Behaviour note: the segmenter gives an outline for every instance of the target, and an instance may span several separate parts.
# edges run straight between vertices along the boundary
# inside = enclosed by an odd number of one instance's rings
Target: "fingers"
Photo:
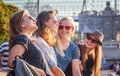
[[[38,74],[39,72],[39,76],[46,76],[45,72],[43,70],[39,70]]]
[[[42,70],[41,72],[41,76],[46,76],[45,72]]]

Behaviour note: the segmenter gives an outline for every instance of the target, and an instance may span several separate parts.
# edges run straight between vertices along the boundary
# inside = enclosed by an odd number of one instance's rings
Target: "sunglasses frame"
[[[92,41],[90,42],[94,44],[98,43],[98,40],[91,38],[93,37],[87,36],[87,40],[88,40]]]
[[[62,29],[69,30],[73,27],[71,26],[65,26],[62,25],[58,26],[59,30],[64,30]]]

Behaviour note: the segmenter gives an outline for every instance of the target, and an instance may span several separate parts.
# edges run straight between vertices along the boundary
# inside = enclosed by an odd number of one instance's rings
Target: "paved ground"
[[[101,72],[101,76],[117,76],[119,75],[115,75],[117,74],[111,70],[102,70]]]
[[[102,70],[101,72],[101,76],[119,76],[115,74],[116,73],[111,70]],[[6,76],[6,73],[4,72],[0,72],[0,76]]]

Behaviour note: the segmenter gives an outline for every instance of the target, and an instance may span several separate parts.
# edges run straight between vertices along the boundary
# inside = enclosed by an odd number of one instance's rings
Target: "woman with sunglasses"
[[[49,68],[48,67],[48,63],[47,65],[46,60],[44,56],[42,51],[36,46],[35,41],[37,40],[31,35],[35,32],[34,31],[38,29],[38,27],[36,25],[36,20],[34,19],[33,18],[27,10],[21,10],[23,11],[19,11],[14,14],[11,18],[9,24],[10,22],[9,26],[10,38],[9,44],[9,48],[10,52],[9,50],[8,66],[11,68],[13,68],[14,67],[13,62],[14,61],[16,56],[18,56],[22,57],[22,59],[29,63],[32,67],[38,74],[38,76],[51,76],[52,74]]]
[[[79,63],[78,48],[76,44],[75,44],[71,41],[71,37],[72,37],[75,31],[75,27],[74,20],[70,17],[66,17],[62,19],[61,20],[59,23],[58,29],[58,33],[57,38],[56,36],[57,42],[55,48],[57,58],[58,64],[59,67],[65,72],[66,76],[81,76],[80,70],[79,67]]]
[[[100,31],[96,30],[91,33],[86,33],[86,37],[84,45],[78,44],[80,51],[80,60],[81,62],[80,67],[82,74],[82,76],[91,76],[92,72],[94,76],[100,76],[101,61],[102,59],[102,46],[101,48],[102,44],[102,43],[104,36]]]

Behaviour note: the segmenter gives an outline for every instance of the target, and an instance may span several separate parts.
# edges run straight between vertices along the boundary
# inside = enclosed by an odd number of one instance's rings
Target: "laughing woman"
[[[37,22],[38,30],[36,31],[36,35],[37,39],[36,43],[41,50],[43,51],[48,64],[49,64],[49,67],[54,76],[64,76],[64,74],[61,69],[57,66],[57,62],[55,53],[53,47],[54,46],[56,42],[56,38],[55,37],[57,33],[58,25],[57,19],[56,15],[52,12],[48,11],[42,11],[37,17]]]
[[[75,44],[71,41],[71,37],[72,37],[75,31],[75,25],[73,19],[70,17],[66,17],[60,20],[62,21],[59,22],[58,31],[58,35],[56,39],[57,39],[57,42],[55,47],[56,53],[58,64],[59,67],[65,72],[66,76],[81,76],[80,70],[79,67],[79,63],[78,48],[76,44]]]
[[[8,64],[10,68],[13,68],[13,64],[12,64],[15,59],[16,56],[21,56],[23,60],[24,60],[29,63],[38,74],[38,76],[50,76],[52,75],[49,68],[47,67],[48,65],[46,62],[46,61],[42,52],[35,44],[35,40],[36,41],[33,37],[32,34],[35,33],[33,32],[39,28],[36,26],[36,20],[34,19],[33,18],[27,10],[23,10],[18,12],[17,12],[11,17],[9,26],[10,30],[9,29],[10,33],[9,49],[9,55]]]
[[[81,54],[80,61],[81,61],[80,68],[82,72],[82,76],[91,76],[91,74],[94,74],[94,76],[100,76],[101,61],[102,59],[102,47],[101,49],[102,43],[104,36],[100,31],[96,30],[91,33],[86,33],[86,35],[85,44],[83,45],[78,44],[80,51],[80,56]]]

